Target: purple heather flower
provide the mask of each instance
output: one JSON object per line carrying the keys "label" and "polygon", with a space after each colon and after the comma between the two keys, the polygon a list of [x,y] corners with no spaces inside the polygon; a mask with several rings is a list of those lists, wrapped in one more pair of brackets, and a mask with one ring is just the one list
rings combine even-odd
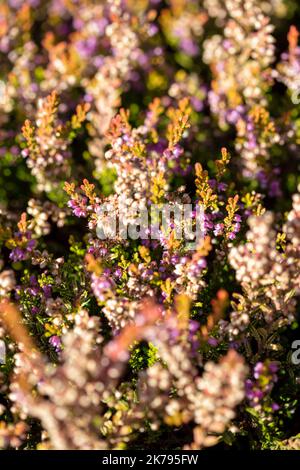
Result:
{"label": "purple heather flower", "polygon": [[31,310],[31,313],[35,315],[39,313],[39,311],[38,307],[34,306],[33,306]]}
{"label": "purple heather flower", "polygon": [[206,234],[208,231],[213,229],[213,225],[212,218],[210,214],[204,214],[204,230]]}
{"label": "purple heather flower", "polygon": [[26,252],[22,249],[18,247],[15,247],[11,252],[9,258],[14,262],[22,261],[26,259]]}
{"label": "purple heather flower", "polygon": [[43,288],[43,292],[46,298],[50,298],[52,293],[52,286],[50,285],[45,285]]}
{"label": "purple heather flower", "polygon": [[29,150],[27,149],[23,149],[21,152],[21,154],[23,158],[27,158],[29,155]]}
{"label": "purple heather flower", "polygon": [[254,370],[254,378],[258,379],[263,372],[264,368],[264,364],[261,362],[259,362],[255,365]]}
{"label": "purple heather flower", "polygon": [[227,188],[227,184],[222,182],[218,183],[218,190],[221,192],[225,191]]}
{"label": "purple heather flower", "polygon": [[[267,360],[263,362],[260,361],[256,364],[253,371],[253,375],[254,379],[248,379],[246,382],[246,395],[250,402],[251,406],[255,407],[261,404],[262,400],[272,391],[273,385],[277,382],[278,378],[276,374],[278,367],[276,363]],[[272,408],[275,411],[277,411],[278,404],[273,403]]]}
{"label": "purple heather flower", "polygon": [[172,340],[176,340],[179,336],[180,335],[180,331],[177,329],[173,328],[170,333],[170,339]]}
{"label": "purple heather flower", "polygon": [[32,240],[29,240],[26,247],[26,251],[31,252],[34,248],[36,245],[36,240],[30,239]]}
{"label": "purple heather flower", "polygon": [[150,36],[154,36],[159,30],[157,26],[158,25],[152,24],[149,27],[148,32]]}
{"label": "purple heather flower", "polygon": [[272,372],[274,374],[278,372],[278,366],[275,362],[271,362],[269,365],[269,369],[271,373]]}
{"label": "purple heather flower", "polygon": [[191,103],[196,112],[201,112],[203,110],[204,106],[203,101],[195,97],[191,97]]}
{"label": "purple heather flower", "polygon": [[107,18],[100,18],[99,20],[98,18],[96,22],[98,30],[98,35],[104,35],[105,33],[105,29],[108,24],[108,22]]}
{"label": "purple heather flower", "polygon": [[104,62],[104,58],[101,56],[96,56],[93,60],[93,65],[98,68],[102,67]]}
{"label": "purple heather flower", "polygon": [[231,124],[236,124],[241,117],[241,114],[235,109],[233,110],[229,110],[226,117],[227,117],[228,122]]}
{"label": "purple heather flower", "polygon": [[217,223],[215,226],[214,231],[214,235],[217,236],[221,235],[223,232],[224,228],[224,224],[222,223]]}
{"label": "purple heather flower", "polygon": [[174,254],[175,255],[172,255],[170,260],[173,265],[177,264],[179,261],[179,256]]}
{"label": "purple heather flower", "polygon": [[35,275],[31,275],[29,281],[31,286],[37,286],[38,284],[37,280]]}
{"label": "purple heather flower", "polygon": [[31,296],[36,297],[40,292],[40,290],[38,286],[34,286],[36,287],[29,287],[27,290],[27,291]]}
{"label": "purple heather flower", "polygon": [[122,276],[122,272],[121,268],[116,268],[114,272],[114,276],[118,278],[121,278]]}
{"label": "purple heather flower", "polygon": [[[24,3],[23,0],[9,0],[9,2],[8,2],[11,7],[16,9],[21,8],[22,4]],[[37,7],[39,5],[40,1],[41,0],[28,0],[29,5],[32,7]]]}
{"label": "purple heather flower", "polygon": [[91,286],[95,296],[98,300],[102,302],[106,300],[107,296],[107,294],[113,290],[115,285],[114,281],[110,278],[103,276],[105,275],[99,276],[98,276],[93,273],[92,275],[92,279]]}
{"label": "purple heather flower", "polygon": [[278,197],[281,195],[280,182],[278,180],[274,180],[270,183],[269,192],[269,196],[272,197]]}
{"label": "purple heather flower", "polygon": [[217,183],[216,179],[209,179],[209,180],[208,182],[211,188],[214,189],[216,188]]}
{"label": "purple heather flower", "polygon": [[211,338],[208,338],[208,344],[213,347],[219,346],[218,345],[219,343],[217,339],[213,337],[209,337]]}
{"label": "purple heather flower", "polygon": [[238,233],[240,231],[241,225],[240,223],[235,223],[233,226],[233,231],[234,233]]}
{"label": "purple heather flower", "polygon": [[58,336],[54,335],[49,340],[49,342],[51,345],[56,351],[56,352],[60,352],[61,350],[61,340]]}
{"label": "purple heather flower", "polygon": [[104,247],[100,249],[99,252],[100,257],[104,258],[107,254],[108,252],[107,248]]}
{"label": "purple heather flower", "polygon": [[185,53],[190,56],[195,56],[199,53],[199,49],[197,45],[193,40],[186,38],[185,38],[180,41],[180,46]]}
{"label": "purple heather flower", "polygon": [[191,333],[195,333],[199,328],[199,322],[198,322],[194,320],[190,320],[189,325],[189,332]]}
{"label": "purple heather flower", "polygon": [[73,214],[77,217],[86,217],[87,215],[87,211],[85,205],[86,207],[87,198],[82,198],[82,199],[79,204],[79,202],[72,199],[67,203],[68,207],[69,207],[73,210]]}
{"label": "purple heather flower", "polygon": [[76,43],[77,49],[80,54],[84,57],[89,57],[93,55],[96,49],[97,45],[97,39],[94,37],[90,37],[85,40],[81,40]]}
{"label": "purple heather flower", "polygon": [[234,232],[230,232],[228,235],[228,237],[230,240],[234,240],[236,238],[236,234]]}
{"label": "purple heather flower", "polygon": [[205,258],[200,258],[197,262],[197,266],[201,269],[205,269],[207,266],[207,262]]}

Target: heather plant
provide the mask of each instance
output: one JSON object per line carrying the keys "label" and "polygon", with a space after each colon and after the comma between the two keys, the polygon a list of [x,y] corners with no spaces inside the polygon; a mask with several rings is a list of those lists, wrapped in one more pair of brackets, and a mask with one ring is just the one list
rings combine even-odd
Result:
{"label": "heather plant", "polygon": [[300,86],[299,5],[294,0],[125,1],[7,0],[0,4],[0,449],[173,449],[198,450],[213,446],[219,449],[299,449],[299,394],[300,372],[292,346],[299,338],[300,251],[299,106]]}

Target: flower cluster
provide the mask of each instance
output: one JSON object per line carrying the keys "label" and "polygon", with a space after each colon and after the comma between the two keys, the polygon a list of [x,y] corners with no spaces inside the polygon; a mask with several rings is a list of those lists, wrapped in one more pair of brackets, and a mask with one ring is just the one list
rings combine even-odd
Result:
{"label": "flower cluster", "polygon": [[0,5],[0,449],[150,449],[155,448],[196,450],[215,445],[217,449],[289,449],[299,447],[299,374],[292,345],[299,340],[300,254],[300,198],[299,159],[300,127],[300,54],[298,24],[300,9],[296,0],[107,0],[4,0]]}
{"label": "flower cluster", "polygon": [[87,112],[89,108],[89,103],[82,106],[78,105],[76,109],[76,114],[72,116],[71,121],[64,126],[62,124],[56,123],[58,107],[58,102],[56,92],[54,92],[44,99],[38,100],[38,107],[35,122],[35,126],[27,119],[22,128],[22,132],[26,142],[26,146],[22,152],[22,156],[27,159],[27,164],[36,178],[39,191],[49,191],[55,189],[59,183],[63,175],[67,175],[69,171],[68,164],[70,157],[68,150],[68,145],[74,137],[73,132],[80,127],[85,118]]}
{"label": "flower cluster", "polygon": [[225,0],[226,21],[224,29],[224,37],[215,35],[205,42],[204,61],[212,66],[214,77],[210,99],[212,109],[222,120],[233,122],[243,113],[244,107],[256,104],[265,104],[265,91],[269,88],[271,77],[271,71],[270,66],[274,59],[274,40],[272,33],[274,28],[270,22],[269,17],[265,16],[258,1],[254,0],[245,1],[237,0]]}
{"label": "flower cluster", "polygon": [[[135,325],[126,327],[117,338],[104,345],[102,336],[98,332],[98,319],[90,316],[83,310],[76,312],[74,329],[64,336],[62,362],[59,367],[48,367],[43,357],[33,349],[31,340],[23,326],[15,327],[20,321],[17,310],[10,304],[1,303],[0,307],[2,320],[19,345],[20,351],[16,356],[15,374],[11,387],[10,397],[15,413],[19,409],[24,420],[28,414],[40,419],[46,431],[41,448],[68,449],[101,449],[118,447],[120,438],[126,441],[134,437],[135,429],[140,428],[140,420],[150,416],[154,422],[161,419],[162,405],[166,407],[165,421],[172,426],[195,419],[197,425],[194,430],[194,442],[191,447],[212,445],[218,438],[209,435],[223,432],[234,415],[234,408],[244,397],[243,382],[246,371],[243,361],[234,350],[229,352],[218,365],[208,362],[205,367],[203,377],[197,377],[197,372],[189,356],[189,347],[184,339],[186,325],[173,314],[169,318],[163,327],[154,324],[161,316],[160,308],[144,303],[142,312],[137,316]],[[133,400],[133,391],[126,390],[127,405],[119,410],[113,399],[118,396],[117,386],[128,358],[128,347],[134,340],[151,339],[158,345],[162,360],[168,365],[165,374],[158,364],[147,369],[147,380],[142,372],[137,391],[138,401]],[[110,429],[111,425],[110,414],[104,412],[106,403],[116,409],[113,421],[114,429]],[[207,400],[211,400],[216,408],[214,412],[207,412]],[[178,397],[170,398],[170,391],[175,385],[178,389]],[[213,398],[209,392],[213,386],[215,391]],[[31,392],[37,385],[38,395]],[[99,431],[99,426],[103,431],[106,441]],[[98,425],[94,422],[96,413],[98,417]],[[160,391],[164,392],[165,397],[160,397]],[[175,342],[176,334],[181,338]]]}
{"label": "flower cluster", "polygon": [[[240,298],[239,303],[236,307],[237,311],[232,314],[232,321],[231,328],[234,324],[233,333],[238,335],[239,325],[244,328],[249,322],[253,311],[257,317],[262,314],[268,322],[285,318],[291,323],[295,317],[297,304],[295,297],[299,292],[299,274],[300,270],[299,249],[299,194],[295,194],[293,209],[289,214],[281,234],[276,235],[272,227],[273,217],[271,213],[266,213],[260,217],[253,216],[249,220],[250,230],[247,234],[247,244],[232,248],[229,257],[230,262],[236,271],[236,275],[242,286],[245,294],[245,298]],[[284,240],[284,250],[277,249],[279,240]]]}
{"label": "flower cluster", "polygon": [[[247,398],[250,402],[253,408],[260,408],[263,401],[266,397],[271,392],[274,385],[277,382],[278,378],[276,374],[278,368],[276,364],[265,360],[265,363],[259,362],[255,365],[253,375],[253,379],[248,379],[246,382],[246,394]],[[279,407],[276,403],[272,403],[272,407],[273,411],[277,411]]]}

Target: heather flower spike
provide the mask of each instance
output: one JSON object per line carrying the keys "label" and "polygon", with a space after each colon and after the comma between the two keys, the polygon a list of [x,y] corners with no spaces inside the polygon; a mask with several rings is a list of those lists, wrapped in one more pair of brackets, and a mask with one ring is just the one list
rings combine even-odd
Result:
{"label": "heather flower spike", "polygon": [[75,0],[8,0],[0,2],[0,450],[86,450],[109,451],[110,458],[119,458],[118,450],[139,450],[160,455],[159,463],[176,463],[178,456],[201,459],[201,454],[185,454],[213,446],[215,451],[300,449],[300,368],[300,197],[299,160],[300,126],[300,83],[299,6],[297,0],[142,0]]}

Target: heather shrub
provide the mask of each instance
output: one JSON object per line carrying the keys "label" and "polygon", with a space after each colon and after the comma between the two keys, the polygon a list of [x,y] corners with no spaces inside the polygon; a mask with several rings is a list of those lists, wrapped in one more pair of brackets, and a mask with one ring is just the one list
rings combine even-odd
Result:
{"label": "heather shrub", "polygon": [[299,323],[300,249],[300,180],[299,175],[300,95],[299,4],[293,0],[168,0],[107,0],[5,0],[0,8],[0,449],[187,449],[299,449],[300,328]]}

